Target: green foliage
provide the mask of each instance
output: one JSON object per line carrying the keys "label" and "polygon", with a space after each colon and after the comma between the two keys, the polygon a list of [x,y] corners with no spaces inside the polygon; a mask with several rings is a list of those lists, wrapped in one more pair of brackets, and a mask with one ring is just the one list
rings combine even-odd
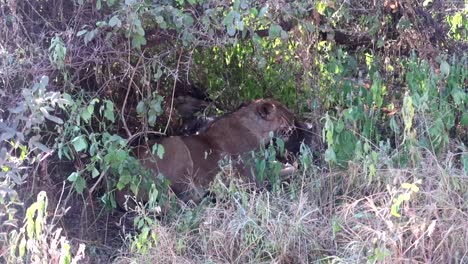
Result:
{"label": "green foliage", "polygon": [[70,243],[64,236],[61,235],[62,228],[54,228],[53,224],[48,222],[48,211],[47,213],[48,203],[47,194],[43,191],[37,195],[37,201],[30,205],[27,209],[24,221],[24,225],[19,232],[15,230],[9,234],[10,242],[10,248],[6,258],[9,262],[46,263],[52,261],[62,264],[67,264],[78,261],[83,258],[84,254],[85,245],[81,244],[74,257],[72,255]]}
{"label": "green foliage", "polygon": [[[56,129],[60,129],[64,123],[62,119],[52,114],[58,107],[63,109],[70,103],[58,92],[47,91],[47,86],[50,79],[46,76],[42,76],[42,78],[31,87],[22,89],[21,98],[16,102],[16,106],[5,110],[9,111],[10,115],[8,119],[0,122],[0,190],[0,214],[7,217],[6,221],[0,224],[0,238],[5,241],[8,233],[9,226],[17,226],[16,214],[18,205],[21,205],[16,189],[27,181],[30,174],[28,168],[36,165],[45,155],[49,155],[52,151],[51,147],[42,142],[44,137],[40,132],[46,128],[46,120],[54,124]],[[37,229],[41,229],[40,225]]]}
{"label": "green foliage", "polygon": [[464,41],[468,40],[468,12],[465,7],[465,10],[463,10],[456,12],[452,15],[450,15],[446,17],[446,21],[449,26],[450,30],[448,34],[450,34],[448,35],[456,40],[459,40]]}
{"label": "green foliage", "polygon": [[[115,187],[120,190],[129,185],[131,190],[136,194],[139,188],[148,188],[155,177],[154,177],[150,171],[143,169],[136,158],[132,156],[126,140],[118,135],[107,133],[113,126],[116,121],[114,105],[112,101],[104,99],[102,103],[99,99],[95,98],[86,102],[83,96],[73,101],[67,94],[69,104],[65,111],[68,118],[64,125],[62,133],[55,139],[56,146],[59,158],[64,158],[72,160],[84,155],[88,157],[82,164],[80,169],[71,173],[68,177],[68,181],[72,182],[76,191],[81,195],[86,188],[88,180],[96,178],[101,178],[109,173],[115,177],[116,181],[108,181],[107,184],[110,191]],[[161,102],[152,100],[152,108],[142,110],[141,114],[151,116],[151,111],[156,107],[160,107]],[[109,206],[114,208],[117,206],[111,196],[105,195],[102,200]],[[165,150],[159,146],[156,150],[158,155],[163,155]],[[156,186],[162,190],[166,189],[165,183],[162,182]],[[153,113],[154,119],[156,118],[156,113]],[[94,124],[98,124],[97,128]]]}
{"label": "green foliage", "polygon": [[396,217],[401,217],[401,214],[399,213],[401,206],[404,202],[409,202],[414,195],[419,192],[419,188],[416,184],[421,184],[422,182],[423,181],[419,180],[412,184],[410,183],[402,183],[401,185],[401,189],[404,189],[403,193],[399,194],[394,200],[392,205],[391,208],[391,214]]}
{"label": "green foliage", "polygon": [[151,98],[146,98],[138,103],[136,110],[139,117],[148,122],[148,125],[153,126],[156,124],[157,118],[159,116],[163,113],[162,103],[163,101],[163,97],[157,94],[152,94]]}
{"label": "green foliage", "polygon": [[277,156],[285,156],[284,142],[279,138],[273,138],[273,135],[270,135],[269,143],[266,147],[262,145],[259,151],[251,151],[251,163],[253,163],[252,170],[251,174],[256,176],[256,181],[262,185],[266,182],[271,186],[273,192],[278,191],[280,186],[281,181],[280,176],[280,172],[282,168],[282,164],[276,160]]}
{"label": "green foliage", "polygon": [[54,66],[61,70],[64,68],[64,61],[66,57],[67,49],[65,45],[65,44],[60,36],[56,35],[51,41],[51,44],[49,48],[50,58],[50,60]]}
{"label": "green foliage", "polygon": [[[205,73],[202,78],[199,78],[198,82],[206,84],[209,92],[215,96],[219,94],[222,101],[226,100],[228,105],[236,105],[238,101],[245,101],[265,97],[271,97],[275,96],[282,99],[280,100],[287,105],[294,106],[298,98],[297,90],[295,86],[294,71],[285,71],[284,69],[293,69],[300,66],[294,58],[294,46],[289,43],[278,40],[269,41],[268,39],[254,38],[252,40],[244,42],[240,42],[232,47],[227,47],[222,49],[215,47],[211,50],[202,50],[195,55],[195,59],[198,65],[203,68]],[[226,90],[226,87],[236,87],[235,91],[232,89]],[[229,101],[235,99],[236,102]]]}

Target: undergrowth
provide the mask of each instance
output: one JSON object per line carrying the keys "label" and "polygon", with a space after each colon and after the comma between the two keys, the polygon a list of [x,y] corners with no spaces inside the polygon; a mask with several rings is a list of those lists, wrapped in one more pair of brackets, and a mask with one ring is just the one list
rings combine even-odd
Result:
{"label": "undergrowth", "polygon": [[[215,204],[208,201],[196,208],[185,208],[167,225],[158,224],[151,226],[158,237],[158,243],[144,254],[137,254],[129,258],[120,258],[115,263],[311,263],[403,263],[409,261],[413,263],[465,263],[468,259],[468,245],[466,241],[468,226],[466,219],[468,211],[467,195],[465,191],[468,186],[467,174],[454,165],[454,155],[447,155],[441,159],[437,159],[423,148],[417,150],[428,155],[416,166],[404,169],[391,167],[378,170],[375,175],[381,184],[371,186],[364,184],[356,186],[355,178],[351,177],[352,171],[329,172],[319,171],[314,167],[296,174],[276,192],[254,190],[237,181],[228,186],[218,179],[212,188],[218,199]],[[367,177],[360,172],[355,177]]]}

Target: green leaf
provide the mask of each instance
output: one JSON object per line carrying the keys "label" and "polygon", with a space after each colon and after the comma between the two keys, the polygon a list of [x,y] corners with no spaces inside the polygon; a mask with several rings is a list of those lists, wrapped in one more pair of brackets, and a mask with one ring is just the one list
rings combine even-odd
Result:
{"label": "green leaf", "polygon": [[80,116],[81,116],[81,119],[87,123],[89,123],[89,122],[91,118],[91,113],[88,112],[87,109],[83,109],[85,110],[82,112]]}
{"label": "green leaf", "polygon": [[119,178],[119,182],[117,186],[117,189],[121,190],[122,189],[129,183],[130,183],[131,179],[131,177],[129,173],[122,173]]}
{"label": "green leaf", "polygon": [[466,153],[464,153],[461,158],[461,161],[463,165],[464,171],[466,173],[468,173],[468,154]]}
{"label": "green leaf", "polygon": [[229,24],[227,27],[227,32],[229,36],[234,36],[236,34],[236,30],[233,24]]}
{"label": "green leaf", "polygon": [[41,88],[45,88],[47,85],[49,81],[49,77],[44,75],[43,77],[42,75],[40,82],[40,86]]}
{"label": "green leaf", "polygon": [[85,45],[86,45],[91,41],[93,40],[96,35],[98,31],[99,30],[95,29],[91,31],[90,31],[85,34],[84,39]]}
{"label": "green leaf", "polygon": [[77,32],[76,36],[79,37],[87,33],[89,31],[87,29],[83,29],[83,30]]}
{"label": "green leaf", "polygon": [[245,0],[241,0],[240,7],[240,8],[245,10],[246,9],[249,7],[249,3]]}
{"label": "green leaf", "polygon": [[115,122],[114,107],[114,105],[112,101],[106,100],[106,108],[104,113],[104,117],[108,120],[112,122]]}
{"label": "green leaf", "polygon": [[16,131],[7,131],[0,134],[0,142],[6,140],[13,138],[16,134]]}
{"label": "green leaf", "polygon": [[312,33],[315,32],[315,25],[313,23],[306,21],[303,24],[303,25],[308,31]]}
{"label": "green leaf", "polygon": [[144,101],[139,101],[137,105],[136,110],[139,115],[142,115],[145,111],[145,105]]}
{"label": "green leaf", "polygon": [[79,174],[78,172],[75,172],[71,173],[67,179],[67,180],[71,182],[75,182],[76,180],[79,175]]}
{"label": "green leaf", "polygon": [[319,1],[316,5],[317,12],[321,15],[325,15],[325,12],[327,5],[325,2],[321,1]]}
{"label": "green leaf", "polygon": [[393,205],[392,203],[391,210],[391,214],[394,216],[399,218],[400,216],[401,218],[401,214],[399,214],[399,204],[394,203]]}
{"label": "green leaf", "polygon": [[162,75],[163,73],[162,69],[160,68],[162,67],[158,67],[158,68],[156,72],[153,76],[154,81],[158,81]]}
{"label": "green leaf", "polygon": [[164,146],[160,144],[158,144],[157,151],[157,153],[156,153],[159,158],[162,159],[164,155],[165,151]]}
{"label": "green leaf", "polygon": [[336,124],[335,128],[335,132],[340,133],[343,131],[344,127],[344,123],[340,118]]}
{"label": "green leaf", "polygon": [[41,143],[37,141],[33,141],[35,142],[31,142],[33,146],[34,146],[41,150],[42,151],[47,153],[52,151],[52,150],[48,148],[48,147]]}
{"label": "green leaf", "polygon": [[466,96],[466,94],[462,89],[458,88],[454,88],[451,93],[452,98],[453,98],[456,105],[462,105],[465,100]]}
{"label": "green leaf", "polygon": [[468,112],[464,112],[462,115],[460,122],[463,126],[468,126]]}
{"label": "green leaf", "polygon": [[92,175],[93,179],[94,178],[100,175],[99,171],[94,167],[93,166]]}
{"label": "green leaf", "polygon": [[150,126],[154,126],[158,115],[157,114],[154,109],[150,109],[148,112],[148,123]]}
{"label": "green leaf", "polygon": [[400,195],[398,199],[401,199],[403,201],[409,201],[411,197],[411,194],[409,193],[404,193]]}
{"label": "green leaf", "polygon": [[104,21],[97,21],[96,24],[97,27],[101,28],[107,25],[109,25]]}
{"label": "green leaf", "polygon": [[114,16],[110,19],[108,23],[109,23],[109,26],[114,27],[121,27],[122,24],[120,19],[119,19],[117,15]]}
{"label": "green leaf", "polygon": [[400,133],[400,128],[397,123],[395,119],[395,116],[391,116],[393,117],[390,120],[390,127],[393,132],[397,135],[401,134]]}
{"label": "green leaf", "polygon": [[325,152],[325,161],[329,163],[335,163],[337,161],[336,158],[336,154],[333,148],[328,148]]}
{"label": "green leaf", "polygon": [[83,135],[82,135],[75,137],[72,141],[72,143],[74,147],[75,151],[79,152],[87,149],[88,145],[87,141],[86,140]]}
{"label": "green leaf", "polygon": [[49,114],[47,110],[43,107],[41,107],[40,110],[44,117],[49,120],[58,124],[63,124],[63,120],[55,116]]}
{"label": "green leaf", "polygon": [[401,187],[404,189],[412,189],[413,184],[409,183],[405,183],[407,182],[403,183],[402,182]]}
{"label": "green leaf", "polygon": [[83,177],[79,175],[76,177],[75,184],[75,190],[80,194],[82,194],[85,187],[86,187],[86,183]]}
{"label": "green leaf", "polygon": [[142,44],[143,45],[146,45],[147,42],[145,37],[144,36],[139,34],[135,34],[132,39],[132,46],[137,49],[141,49]]}
{"label": "green leaf", "polygon": [[446,61],[442,61],[440,65],[440,71],[444,78],[448,77],[450,73],[450,66]]}
{"label": "green leaf", "polygon": [[183,22],[186,27],[189,27],[193,25],[194,21],[194,20],[191,14],[189,13],[184,13],[183,18]]}
{"label": "green leaf", "polygon": [[91,104],[86,107],[81,114],[81,118],[88,124],[91,119],[91,118],[94,113],[94,106],[95,105]]}
{"label": "green leaf", "polygon": [[258,14],[259,19],[260,18],[262,17],[266,14],[268,10],[268,6],[265,6],[261,8]]}
{"label": "green leaf", "polygon": [[269,36],[271,39],[275,39],[276,38],[281,37],[282,27],[280,25],[276,24],[272,24],[269,29]]}

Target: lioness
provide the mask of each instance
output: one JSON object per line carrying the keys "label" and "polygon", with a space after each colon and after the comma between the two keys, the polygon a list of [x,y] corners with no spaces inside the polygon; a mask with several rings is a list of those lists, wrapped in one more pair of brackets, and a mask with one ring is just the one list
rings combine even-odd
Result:
{"label": "lioness", "polygon": [[[284,106],[276,101],[268,99],[259,99],[242,106],[236,111],[219,118],[213,122],[203,131],[196,135],[186,136],[178,136],[162,138],[158,143],[164,146],[165,152],[162,159],[151,153],[151,146],[141,145],[135,148],[134,153],[144,167],[153,170],[155,177],[161,172],[170,182],[170,188],[184,202],[191,200],[197,202],[201,200],[205,194],[209,185],[214,179],[219,170],[218,162],[226,155],[240,155],[259,148],[262,143],[269,140],[271,131],[277,137],[286,139],[294,128],[295,116]],[[243,165],[235,166],[241,175],[252,181],[256,178],[251,175],[251,170]],[[124,209],[125,195],[128,191],[125,189],[116,193],[116,199],[119,205]],[[144,201],[148,199],[146,193],[142,192],[138,198]]]}

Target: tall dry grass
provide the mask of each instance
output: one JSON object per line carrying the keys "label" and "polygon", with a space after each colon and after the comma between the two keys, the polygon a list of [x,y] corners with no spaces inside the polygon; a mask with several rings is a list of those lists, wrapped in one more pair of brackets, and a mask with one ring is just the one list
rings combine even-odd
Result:
{"label": "tall dry grass", "polygon": [[[349,170],[326,172],[313,168],[298,173],[276,193],[253,189],[238,181],[233,181],[228,187],[218,180],[211,189],[217,198],[217,202],[206,201],[198,207],[182,209],[167,225],[159,224],[153,227],[158,237],[157,245],[144,254],[137,254],[119,258],[116,263],[354,263],[468,263],[468,176],[455,166],[454,156],[448,155],[441,160],[421,150],[423,158],[418,166],[410,169],[386,168],[379,169],[372,183],[366,183],[361,164],[350,164]],[[398,208],[399,217],[392,214],[392,208],[398,197],[408,192],[412,192]],[[230,175],[219,175],[221,179]]]}

